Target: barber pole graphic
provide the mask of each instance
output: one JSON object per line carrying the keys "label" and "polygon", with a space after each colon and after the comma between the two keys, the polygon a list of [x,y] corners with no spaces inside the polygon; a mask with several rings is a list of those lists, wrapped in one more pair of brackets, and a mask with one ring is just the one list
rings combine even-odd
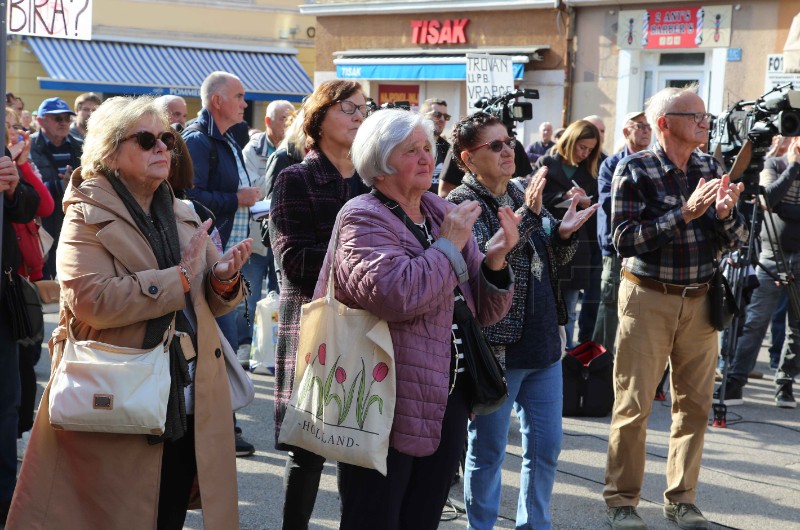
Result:
{"label": "barber pole graphic", "polygon": [[649,27],[649,12],[645,11],[642,20],[642,38],[641,42],[643,47],[647,47],[648,43]]}
{"label": "barber pole graphic", "polygon": [[715,17],[715,22],[714,27],[715,25],[714,36],[714,42],[718,42],[720,38],[721,14],[717,14]]}
{"label": "barber pole graphic", "polygon": [[703,41],[703,35],[704,11],[703,7],[697,10],[696,20],[697,18],[696,27],[696,33],[695,42],[696,46],[701,46]]}
{"label": "barber pole graphic", "polygon": [[633,40],[634,23],[634,19],[633,18],[629,18],[628,25],[627,42],[630,46],[632,44]]}

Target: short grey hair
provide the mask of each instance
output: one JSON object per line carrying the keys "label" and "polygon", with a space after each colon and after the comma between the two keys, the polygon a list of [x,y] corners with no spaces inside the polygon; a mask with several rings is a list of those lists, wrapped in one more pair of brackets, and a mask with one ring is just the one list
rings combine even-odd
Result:
{"label": "short grey hair", "polygon": [[203,108],[209,108],[211,97],[215,94],[219,93],[226,84],[231,80],[236,80],[241,82],[239,78],[233,74],[221,71],[215,71],[208,75],[203,82],[200,89],[201,100]]}
{"label": "short grey hair", "polygon": [[267,107],[264,116],[272,120],[274,119],[278,111],[283,108],[290,108],[294,110],[292,103],[287,100],[275,100],[270,103]]}
{"label": "short grey hair", "polygon": [[679,97],[687,92],[692,93],[697,93],[698,83],[693,83],[682,88],[674,87],[664,88],[652,96],[645,104],[645,115],[648,121],[655,132],[660,134],[662,132],[658,125],[658,118],[666,114],[674,101]]}
{"label": "short grey hair", "polygon": [[154,99],[153,103],[157,105],[163,109],[165,113],[168,112],[168,106],[174,101],[179,100],[185,103],[184,98],[176,95],[163,95]]}
{"label": "short grey hair", "polygon": [[385,175],[394,175],[397,171],[388,164],[388,160],[395,148],[412,134],[415,129],[420,128],[425,131],[431,149],[435,150],[433,123],[420,115],[399,109],[385,109],[373,113],[362,123],[357,132],[351,150],[352,161],[359,175],[364,183],[369,186],[374,186],[375,177]]}

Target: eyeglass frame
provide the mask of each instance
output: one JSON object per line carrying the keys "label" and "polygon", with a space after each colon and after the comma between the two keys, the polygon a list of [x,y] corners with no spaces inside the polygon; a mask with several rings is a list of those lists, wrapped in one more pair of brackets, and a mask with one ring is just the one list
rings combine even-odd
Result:
{"label": "eyeglass frame", "polygon": [[[676,112],[668,112],[663,115],[666,116],[691,116],[696,124],[699,124],[706,120],[710,121],[713,117],[713,114],[706,112],[702,113]],[[701,115],[700,119],[697,118]]]}
{"label": "eyeglass frame", "polygon": [[71,114],[66,112],[61,113],[48,113],[43,116],[49,117],[58,123],[67,123],[71,122]]}
{"label": "eyeglass frame", "polygon": [[[509,147],[512,151],[515,149],[517,142],[517,138],[508,138],[504,140],[500,140],[496,139],[479,145],[469,149],[467,149],[467,153],[471,153],[480,149],[484,147],[488,147],[492,152],[497,153],[501,153],[503,149],[502,145]],[[500,142],[501,146],[499,150],[495,150],[492,146],[496,142]]]}
{"label": "eyeglass frame", "polygon": [[[158,140],[165,144],[167,152],[174,149],[177,141],[176,134],[172,131],[164,131],[156,136],[151,131],[140,131],[130,135],[120,140],[119,145],[132,139],[136,139],[137,145],[144,151],[150,151],[156,148]],[[150,135],[154,138],[152,147],[148,148],[143,145],[141,138],[146,135]],[[172,138],[171,142],[168,142],[163,139],[166,135],[167,136]],[[169,143],[173,144],[170,147]]]}
{"label": "eyeglass frame", "polygon": [[427,111],[426,115],[432,118],[437,119],[441,119],[443,118],[445,122],[449,122],[452,117],[451,115],[434,110],[432,110],[428,112]]}
{"label": "eyeglass frame", "polygon": [[652,130],[652,125],[648,123],[637,122],[631,120],[630,122],[635,129],[640,130]]}
{"label": "eyeglass frame", "polygon": [[[366,118],[371,114],[371,110],[370,106],[366,104],[362,105],[357,105],[351,101],[347,100],[337,101],[338,105],[339,104],[341,112],[348,115],[354,115],[357,109],[361,113],[362,117]],[[345,110],[345,103],[353,106],[353,110],[349,112]]]}

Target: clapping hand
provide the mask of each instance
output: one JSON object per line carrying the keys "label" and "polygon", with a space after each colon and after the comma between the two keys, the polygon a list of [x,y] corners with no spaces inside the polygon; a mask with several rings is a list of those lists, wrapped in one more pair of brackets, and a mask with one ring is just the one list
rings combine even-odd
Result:
{"label": "clapping hand", "polygon": [[559,226],[559,236],[563,239],[569,239],[573,233],[577,231],[600,207],[599,203],[594,204],[583,210],[577,212],[577,207],[580,202],[580,197],[573,195],[572,201]]}
{"label": "clapping hand", "polygon": [[20,177],[15,164],[9,157],[4,156],[0,158],[0,192],[4,192],[6,197],[10,200],[13,200],[15,191],[19,182]]}
{"label": "clapping hand", "polygon": [[537,215],[541,215],[542,201],[542,196],[543,190],[546,184],[546,177],[548,170],[548,166],[542,166],[532,177],[525,191],[525,204],[531,211]]}
{"label": "clapping hand", "polygon": [[502,269],[505,265],[507,253],[519,242],[519,231],[518,226],[522,217],[514,213],[511,208],[505,206],[498,209],[497,217],[500,223],[500,229],[491,237],[487,243],[486,254],[486,263],[489,269],[497,271]]}
{"label": "clapping hand", "polygon": [[717,218],[721,220],[727,219],[730,215],[732,210],[737,203],[740,195],[744,188],[744,183],[731,183],[729,175],[725,174],[722,178],[719,185],[716,196],[715,206]]}
{"label": "clapping hand", "polygon": [[253,239],[247,238],[230,248],[220,259],[215,266],[213,273],[219,280],[226,281],[234,278],[239,272],[244,264],[248,261],[252,251],[252,245]]}

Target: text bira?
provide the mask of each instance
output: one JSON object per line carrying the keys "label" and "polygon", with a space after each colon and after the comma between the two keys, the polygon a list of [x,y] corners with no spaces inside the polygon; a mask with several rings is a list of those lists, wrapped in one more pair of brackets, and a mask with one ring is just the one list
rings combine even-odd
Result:
{"label": "text bira?", "polygon": [[349,448],[357,445],[354,438],[347,436],[328,434],[324,433],[321,429],[309,421],[304,421],[301,426],[302,430],[306,431],[313,435],[318,440],[325,444],[341,446]]}

